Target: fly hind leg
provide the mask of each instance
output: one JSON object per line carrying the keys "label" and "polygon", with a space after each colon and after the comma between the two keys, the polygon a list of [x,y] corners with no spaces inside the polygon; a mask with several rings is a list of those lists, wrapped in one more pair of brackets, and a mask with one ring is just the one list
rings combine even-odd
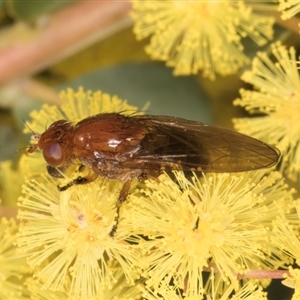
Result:
{"label": "fly hind leg", "polygon": [[129,180],[125,182],[124,183],[119,194],[119,198],[118,200],[116,214],[115,220],[115,224],[112,229],[110,233],[110,236],[113,237],[116,232],[116,231],[118,227],[119,220],[119,216],[120,208],[123,202],[126,201],[131,185],[131,180]]}

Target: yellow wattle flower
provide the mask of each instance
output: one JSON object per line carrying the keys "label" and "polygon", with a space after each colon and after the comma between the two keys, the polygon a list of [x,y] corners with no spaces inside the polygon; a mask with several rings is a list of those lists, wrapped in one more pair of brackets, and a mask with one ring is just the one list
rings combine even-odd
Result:
{"label": "yellow wattle flower", "polygon": [[274,205],[277,201],[284,200],[287,204],[293,201],[292,192],[287,190],[287,186],[283,184],[281,175],[277,172],[256,171],[237,174],[207,174],[198,179],[194,177],[192,181],[188,180],[182,172],[176,172],[176,179],[178,184],[165,175],[159,178],[160,182],[149,181],[145,186],[149,187],[131,195],[123,214],[127,230],[131,230],[132,242],[137,243],[142,252],[140,265],[144,268],[143,276],[147,279],[147,286],[158,293],[171,283],[172,290],[183,290],[186,297],[205,294],[203,272],[212,270],[219,273],[225,284],[231,282],[236,290],[238,286],[237,274],[243,274],[252,269],[276,268],[286,260],[276,246],[269,238],[269,229],[278,211]]}
{"label": "yellow wattle flower", "polygon": [[241,40],[247,36],[259,45],[266,43],[273,35],[272,29],[273,18],[255,13],[252,7],[247,5],[242,1],[229,0],[225,1],[216,0],[204,1],[200,0],[194,1],[166,1],[134,0],[132,3],[133,9],[131,14],[135,22],[134,31],[139,40],[150,36],[150,43],[144,50],[154,59],[166,61],[167,66],[174,67],[174,75],[186,75],[195,74],[202,70],[204,76],[214,80],[216,73],[224,75],[236,73],[238,69],[250,61],[243,52],[244,49]]}
{"label": "yellow wattle flower", "polygon": [[285,20],[286,20],[292,17],[298,13],[299,11],[300,13],[300,3],[297,2],[299,1],[291,0],[279,0],[279,8],[278,6],[279,11],[282,11],[282,19]]}
{"label": "yellow wattle flower", "polygon": [[137,269],[138,257],[130,244],[125,241],[128,236],[126,229],[120,225],[113,238],[109,235],[115,223],[116,205],[120,184],[112,181],[100,180],[89,185],[75,186],[64,192],[58,192],[56,184],[50,177],[41,176],[39,181],[33,180],[24,185],[22,195],[19,199],[20,208],[18,217],[22,222],[19,231],[17,244],[26,257],[30,266],[35,269],[35,276],[43,283],[41,288],[59,292],[70,280],[70,296],[76,298],[89,298],[98,297],[102,294],[104,289],[112,288],[115,281],[114,275],[108,264],[108,260],[113,260],[119,263],[122,269],[128,285],[133,285],[134,281],[139,275]]}
{"label": "yellow wattle flower", "polygon": [[234,101],[234,104],[244,107],[251,114],[255,116],[251,118],[241,118],[233,120],[235,128],[240,131],[277,147],[281,152],[282,158],[280,164],[280,169],[286,173],[289,178],[295,181],[300,178],[300,78],[296,58],[295,49],[291,47],[288,51],[281,43],[272,44],[272,51],[277,61],[273,62],[266,53],[262,52],[257,54],[253,61],[253,66],[251,71],[247,71],[242,75],[242,79],[247,82],[253,84],[255,90],[250,90],[240,89],[241,98]]}

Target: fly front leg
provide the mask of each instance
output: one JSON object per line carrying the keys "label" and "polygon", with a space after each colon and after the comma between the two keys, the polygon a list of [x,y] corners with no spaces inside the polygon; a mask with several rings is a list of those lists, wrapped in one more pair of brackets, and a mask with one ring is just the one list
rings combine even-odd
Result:
{"label": "fly front leg", "polygon": [[78,176],[78,177],[71,181],[67,184],[63,186],[59,186],[59,184],[57,187],[59,191],[64,191],[71,187],[71,186],[76,185],[80,185],[89,183],[95,180],[99,175],[97,173],[93,172],[91,174],[90,172],[87,176],[81,177],[83,176]]}

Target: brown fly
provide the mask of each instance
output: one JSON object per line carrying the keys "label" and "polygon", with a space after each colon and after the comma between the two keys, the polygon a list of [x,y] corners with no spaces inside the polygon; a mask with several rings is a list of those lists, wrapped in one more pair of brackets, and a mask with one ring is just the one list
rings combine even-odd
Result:
{"label": "brown fly", "polygon": [[234,131],[220,127],[174,117],[164,116],[141,115],[127,116],[117,113],[110,113],[106,114],[100,114],[86,118],[74,125],[65,119],[54,122],[43,134],[34,137],[38,144],[31,146],[28,152],[33,153],[38,147],[43,153],[44,158],[48,165],[47,169],[50,175],[57,177],[75,161],[79,162],[81,166],[89,168],[91,172],[87,177],[79,177],[65,186],[59,187],[60,190],[65,190],[75,184],[83,184],[93,181],[99,176],[120,180],[123,184],[118,201],[122,202],[126,199],[132,179],[143,180],[147,178],[157,178],[162,171],[168,172],[175,170],[210,172],[237,172],[255,170],[274,166],[280,158],[280,153],[278,149],[258,140]]}

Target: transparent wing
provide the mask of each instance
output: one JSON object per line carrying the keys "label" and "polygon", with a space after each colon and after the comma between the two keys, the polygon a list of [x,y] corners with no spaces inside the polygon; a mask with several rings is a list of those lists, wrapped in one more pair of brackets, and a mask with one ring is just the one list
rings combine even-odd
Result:
{"label": "transparent wing", "polygon": [[162,166],[166,168],[189,170],[195,170],[207,172],[239,172],[271,167],[278,162],[280,155],[279,150],[265,143],[250,137],[231,130],[194,121],[165,116],[134,116],[147,130],[148,133],[140,143],[140,148],[129,158],[121,166],[127,168],[157,169]]}

